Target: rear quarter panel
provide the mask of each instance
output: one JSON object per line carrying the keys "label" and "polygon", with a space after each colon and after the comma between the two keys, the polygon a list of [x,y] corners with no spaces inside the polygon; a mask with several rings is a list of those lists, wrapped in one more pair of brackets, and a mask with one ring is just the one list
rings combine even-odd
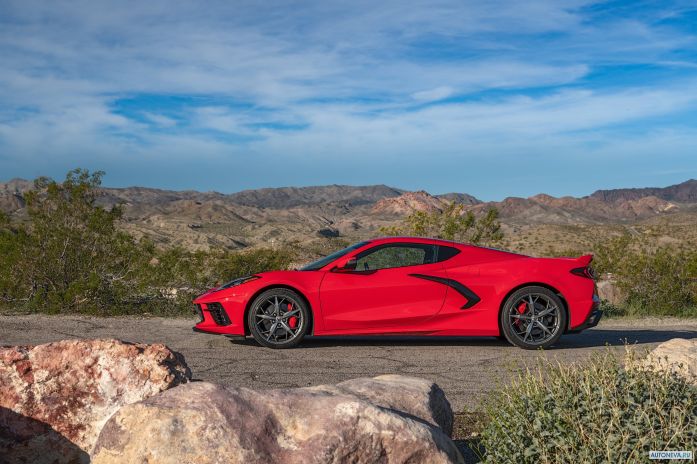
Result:
{"label": "rear quarter panel", "polygon": [[462,253],[445,269],[449,277],[467,286],[481,298],[480,302],[468,309],[460,309],[463,303],[462,296],[450,290],[438,318],[443,325],[452,327],[448,334],[466,334],[487,336],[499,334],[498,318],[500,309],[508,295],[520,287],[528,285],[539,285],[550,287],[560,293],[568,306],[570,328],[581,325],[591,311],[594,285],[592,280],[571,274],[570,270],[580,265],[575,259],[537,258],[478,247],[464,247]]}

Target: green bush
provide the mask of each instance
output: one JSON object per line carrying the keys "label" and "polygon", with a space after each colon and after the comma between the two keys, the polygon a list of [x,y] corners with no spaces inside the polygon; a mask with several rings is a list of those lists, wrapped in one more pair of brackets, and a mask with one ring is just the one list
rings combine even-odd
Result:
{"label": "green bush", "polygon": [[[490,398],[486,409],[487,423],[481,435],[481,445],[485,451],[483,461],[493,463],[581,463],[649,462],[648,455],[649,450],[693,450],[697,439],[697,389],[675,374],[661,373],[649,369],[635,368],[625,369],[609,350],[593,357],[587,364],[566,366],[548,361],[542,361],[538,371],[528,371],[507,387]],[[628,351],[627,365],[636,365],[634,352]]]}
{"label": "green bush", "polygon": [[416,211],[407,216],[400,225],[385,227],[381,227],[379,231],[382,235],[431,237],[470,243],[475,244],[494,244],[501,241],[503,236],[498,218],[498,210],[494,208],[488,209],[481,217],[476,217],[472,211],[465,211],[465,205],[451,201],[442,210],[426,211]]}
{"label": "green bush", "polygon": [[[606,304],[604,309],[609,309],[608,315],[668,316],[697,317],[697,248],[692,244],[682,247],[671,245],[657,245],[656,237],[650,234],[637,236],[626,234],[607,240],[599,240],[591,247],[594,254],[593,266],[600,277],[610,273],[623,297],[623,301],[615,305]],[[561,252],[550,250],[549,254],[555,256],[577,256],[585,252],[580,250],[565,250]]]}
{"label": "green bush", "polygon": [[662,247],[654,251],[633,256],[632,262],[619,269],[618,276],[619,286],[626,296],[626,304],[631,314],[653,315],[697,316],[697,251],[678,251]]}
{"label": "green bush", "polygon": [[226,281],[234,278],[253,274],[269,270],[281,270],[288,269],[290,265],[295,259],[295,254],[290,250],[286,248],[271,249],[269,248],[260,248],[253,250],[222,254],[215,267],[216,275]]}
{"label": "green bush", "polygon": [[[157,249],[150,243],[144,241],[140,245],[143,254],[150,259],[139,268],[133,278],[135,285],[116,303],[98,312],[102,314],[137,314],[174,315],[189,314],[191,310],[191,301],[204,291],[234,278],[274,269],[286,269],[292,261],[294,255],[288,250],[255,249],[243,251],[200,251],[192,252],[179,247],[175,247],[162,250]],[[83,306],[78,312],[94,312]]]}
{"label": "green bush", "polygon": [[98,311],[118,303],[128,293],[138,289],[138,282],[134,280],[138,268],[143,266],[145,257],[139,250],[132,237],[116,228],[116,224],[122,213],[119,207],[107,210],[96,205],[97,194],[96,187],[100,185],[102,173],[77,170],[68,173],[64,182],[60,183],[41,177],[35,181],[35,189],[26,194],[29,227],[23,228],[16,225],[14,229],[6,220],[0,226],[0,247],[5,248],[0,259],[0,293],[5,301],[21,301],[25,307],[48,312],[73,311],[83,308]]}
{"label": "green bush", "polygon": [[122,215],[121,207],[103,208],[96,204],[102,174],[79,170],[70,171],[62,184],[46,178],[36,179],[34,189],[26,194],[28,225],[12,224],[5,215],[0,214],[0,303],[2,307],[17,311],[57,313],[87,313],[104,315],[125,314],[155,314],[170,315],[191,313],[191,299],[219,282],[271,269],[285,269],[294,261],[295,253],[288,249],[257,249],[240,252],[217,250],[209,252],[192,252],[178,247],[161,250],[148,240],[137,241],[117,227]]}

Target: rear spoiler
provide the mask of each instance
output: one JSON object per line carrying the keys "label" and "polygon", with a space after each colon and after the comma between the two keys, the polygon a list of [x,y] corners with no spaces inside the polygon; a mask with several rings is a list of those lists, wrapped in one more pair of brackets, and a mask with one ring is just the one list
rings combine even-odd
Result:
{"label": "rear spoiler", "polygon": [[576,258],[577,263],[581,266],[586,266],[590,265],[593,260],[593,255],[591,254],[587,254]]}

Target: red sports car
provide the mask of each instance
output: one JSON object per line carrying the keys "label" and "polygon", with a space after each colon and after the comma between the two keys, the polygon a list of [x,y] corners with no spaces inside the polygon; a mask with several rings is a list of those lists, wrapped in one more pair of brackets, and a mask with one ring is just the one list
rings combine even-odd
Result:
{"label": "red sports car", "polygon": [[553,345],[565,333],[575,333],[596,325],[602,316],[591,266],[592,255],[575,258],[538,258],[492,249],[436,239],[393,237],[361,242],[327,256],[298,270],[265,272],[237,279],[203,294],[194,301],[200,320],[193,330],[236,337],[252,335],[259,344],[273,348],[288,348],[296,345],[306,336],[390,334],[448,336],[499,336],[522,348],[531,349]]}

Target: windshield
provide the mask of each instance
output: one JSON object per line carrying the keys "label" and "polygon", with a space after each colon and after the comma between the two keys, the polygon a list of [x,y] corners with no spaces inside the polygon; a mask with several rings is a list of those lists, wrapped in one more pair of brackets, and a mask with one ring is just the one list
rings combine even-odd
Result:
{"label": "windshield", "polygon": [[325,266],[331,262],[347,254],[352,251],[357,249],[369,243],[368,241],[364,241],[352,245],[348,247],[333,253],[309,264],[300,269],[302,271],[311,271],[318,270]]}

